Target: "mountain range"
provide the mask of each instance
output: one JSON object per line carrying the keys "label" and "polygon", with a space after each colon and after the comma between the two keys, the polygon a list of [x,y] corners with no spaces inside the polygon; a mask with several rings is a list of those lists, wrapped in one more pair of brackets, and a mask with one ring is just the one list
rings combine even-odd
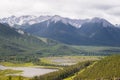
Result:
{"label": "mountain range", "polygon": [[96,18],[88,19],[73,19],[62,17],[57,15],[53,16],[42,16],[36,17],[38,16],[34,16],[26,15],[28,16],[24,16],[18,17],[13,16],[6,18],[0,19],[1,24],[2,23],[6,23],[10,25],[10,26],[18,29],[22,29],[23,31],[34,35],[37,36],[53,39],[66,44],[75,45],[95,45],[100,46],[98,45],[111,46],[120,46],[120,28],[119,28],[112,24],[108,21],[102,18],[94,17]]}
{"label": "mountain range", "polygon": [[24,15],[26,16],[21,16],[19,17],[13,16],[6,18],[4,18],[0,19],[0,22],[3,23],[7,23],[12,27],[13,27],[17,26],[16,28],[20,28],[18,26],[24,25],[30,25],[43,22],[50,19],[53,21],[58,22],[56,21],[61,21],[66,24],[68,23],[78,28],[82,25],[80,24],[84,24],[82,23],[89,21],[89,19],[75,19],[65,18],[58,15],[52,16],[38,16],[28,15]]}

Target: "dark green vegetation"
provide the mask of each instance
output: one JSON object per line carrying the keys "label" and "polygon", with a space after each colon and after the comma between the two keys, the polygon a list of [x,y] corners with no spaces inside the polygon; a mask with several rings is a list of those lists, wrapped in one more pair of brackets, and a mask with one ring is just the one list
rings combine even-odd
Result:
{"label": "dark green vegetation", "polygon": [[99,61],[96,63],[91,67],[86,69],[81,73],[76,76],[74,80],[95,80],[95,79],[99,80],[104,79],[111,80],[115,79],[115,80],[119,79],[118,80],[120,79],[120,55],[113,55],[115,56],[111,56],[104,58],[104,59]]}
{"label": "dark green vegetation", "polygon": [[65,78],[73,75],[80,70],[81,70],[86,67],[90,65],[92,63],[90,62],[81,62],[83,63],[78,63],[78,64],[66,67],[61,70],[54,72],[49,73],[44,75],[34,77],[32,80],[63,80]]}

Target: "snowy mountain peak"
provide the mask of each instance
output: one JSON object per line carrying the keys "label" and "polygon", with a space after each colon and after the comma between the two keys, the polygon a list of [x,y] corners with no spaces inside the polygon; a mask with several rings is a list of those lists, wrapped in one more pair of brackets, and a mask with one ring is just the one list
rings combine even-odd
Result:
{"label": "snowy mountain peak", "polygon": [[52,16],[50,19],[50,21],[55,23],[59,21],[60,21],[65,24],[69,23],[68,22],[67,19],[58,15],[54,15],[56,16]]}
{"label": "snowy mountain peak", "polygon": [[6,23],[10,25],[12,27],[16,27],[20,28],[18,26],[24,25],[29,24],[27,25],[32,25],[38,23],[40,23],[46,21],[48,22],[47,25],[51,24],[50,23],[50,22],[54,22],[55,23],[59,21],[67,25],[69,24],[77,28],[80,28],[82,25],[83,24],[87,22],[96,23],[100,23],[101,24],[102,23],[104,27],[113,26],[111,23],[106,20],[105,19],[96,17],[92,19],[73,19],[62,17],[58,15],[50,16],[40,16],[26,15],[18,17],[17,17],[13,15],[13,16],[6,18],[4,18],[0,19],[0,23]]}
{"label": "snowy mountain peak", "polygon": [[106,21],[105,19],[97,17],[95,17],[91,19],[90,22],[96,23],[100,23]]}
{"label": "snowy mountain peak", "polygon": [[67,25],[69,24],[77,28],[80,28],[83,23],[88,22],[88,19],[82,19],[84,20],[78,19],[73,19],[62,17],[58,15],[54,15],[56,16],[52,16],[50,19],[50,21],[55,23],[59,21]]}
{"label": "snowy mountain peak", "polygon": [[106,20],[102,18],[101,18],[96,17],[92,19],[88,22],[95,23],[102,23],[103,27],[113,27],[113,25],[109,22]]}
{"label": "snowy mountain peak", "polygon": [[61,19],[62,17],[58,15],[55,15],[51,17],[54,19]]}
{"label": "snowy mountain peak", "polygon": [[11,18],[15,18],[17,16],[12,15]]}
{"label": "snowy mountain peak", "polygon": [[49,16],[41,16],[39,17],[31,15],[26,15],[18,17],[14,16],[8,17],[9,18],[4,18],[0,19],[0,23],[7,23],[12,27],[14,27],[16,25],[22,25],[27,24],[31,25],[37,23],[47,20],[51,17]]}

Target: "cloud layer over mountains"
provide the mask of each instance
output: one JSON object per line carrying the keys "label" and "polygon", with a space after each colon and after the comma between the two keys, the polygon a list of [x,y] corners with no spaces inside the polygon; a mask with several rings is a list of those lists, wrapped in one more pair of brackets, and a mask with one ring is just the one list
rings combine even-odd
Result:
{"label": "cloud layer over mountains", "polygon": [[106,0],[102,1],[96,0],[2,0],[0,3],[0,18],[5,17],[13,15],[19,16],[24,15],[29,15],[27,14],[34,15],[56,15],[54,14],[60,15],[65,17],[76,18],[85,18],[100,17],[104,18],[115,24],[119,24],[120,22],[119,17],[120,19],[120,0]]}

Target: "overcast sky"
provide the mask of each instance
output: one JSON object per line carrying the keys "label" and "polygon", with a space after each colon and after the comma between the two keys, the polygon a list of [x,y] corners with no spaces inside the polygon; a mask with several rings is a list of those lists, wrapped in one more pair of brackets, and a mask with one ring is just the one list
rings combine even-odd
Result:
{"label": "overcast sky", "polygon": [[13,15],[17,16],[26,15],[38,15],[36,16],[45,15],[59,15],[65,17],[85,19],[86,18],[99,17],[104,18],[108,20],[114,24],[120,24],[120,0],[1,0],[0,3],[0,18],[5,17],[7,17]]}

